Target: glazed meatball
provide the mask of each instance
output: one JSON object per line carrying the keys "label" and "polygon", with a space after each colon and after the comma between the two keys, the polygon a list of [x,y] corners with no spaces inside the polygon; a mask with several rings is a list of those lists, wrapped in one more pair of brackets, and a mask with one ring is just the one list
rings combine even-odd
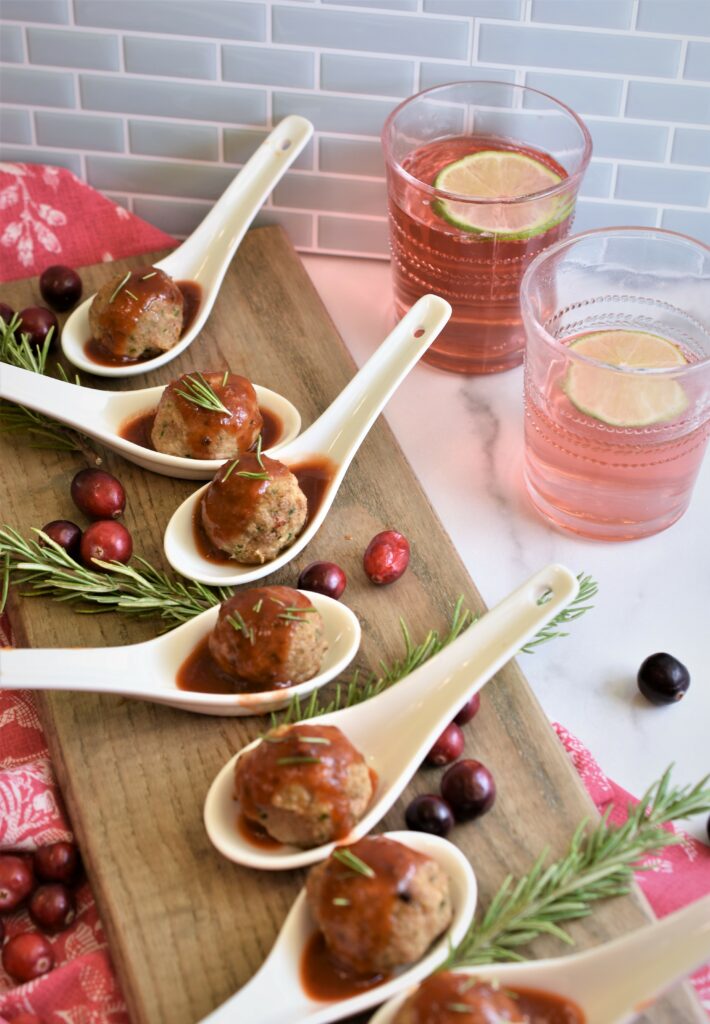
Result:
{"label": "glazed meatball", "polygon": [[236,762],[236,796],[247,819],[257,823],[278,841],[307,848],[345,837],[364,813],[372,797],[373,787],[370,772],[363,758],[337,727],[303,723],[295,726],[280,726],[270,731],[258,746],[242,755]]}
{"label": "glazed meatball", "polygon": [[529,1024],[529,1019],[516,1002],[505,993],[486,983],[476,981],[469,975],[450,972],[441,972],[428,977],[402,1006],[393,1019],[393,1024],[461,1024],[465,1020],[467,1024],[502,1024],[508,1022],[519,1024]]}
{"label": "glazed meatball", "polygon": [[323,619],[308,599],[297,590],[281,586],[267,586],[242,590],[221,605],[217,623],[209,638],[210,654],[221,670],[261,690],[283,687],[306,681],[318,673],[327,647]]}
{"label": "glazed meatball", "polygon": [[[359,975],[387,974],[396,968],[419,960],[438,936],[447,928],[453,916],[448,877],[439,864],[431,858],[383,836],[371,836],[334,852],[329,859],[312,869],[305,884],[309,906],[330,954],[338,964]],[[347,864],[353,855],[361,863],[353,867]]]}
{"label": "glazed meatball", "polygon": [[183,319],[183,296],[177,284],[161,270],[148,266],[131,271],[130,275],[119,274],[97,292],[89,309],[89,321],[92,335],[106,352],[119,359],[135,360],[171,349],[181,337]]}
{"label": "glazed meatball", "polygon": [[[156,451],[175,456],[199,459],[227,459],[237,456],[253,447],[262,429],[263,422],[254,388],[246,378],[230,373],[218,372],[198,373],[185,374],[165,389],[158,406],[151,434],[152,443]],[[222,405],[221,409],[205,407],[199,400],[206,393],[214,396],[215,405]]]}
{"label": "glazed meatball", "polygon": [[247,453],[221,467],[201,499],[200,514],[202,527],[210,543],[219,551],[244,564],[261,564],[272,559],[299,534],[307,518],[307,500],[294,476],[285,465],[266,456]]}

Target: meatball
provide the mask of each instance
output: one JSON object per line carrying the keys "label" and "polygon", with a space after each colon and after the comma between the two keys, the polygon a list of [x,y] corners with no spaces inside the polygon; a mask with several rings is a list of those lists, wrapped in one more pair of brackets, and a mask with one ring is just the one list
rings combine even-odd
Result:
{"label": "meatball", "polygon": [[529,1019],[510,996],[486,983],[476,981],[469,975],[450,972],[441,972],[428,977],[402,1006],[393,1019],[392,1024],[460,1024],[464,1020],[469,1024],[503,1024],[507,1022],[518,1024],[529,1024]]}
{"label": "meatball", "polygon": [[180,338],[183,322],[183,296],[177,284],[161,270],[147,266],[116,276],[97,292],[89,309],[89,321],[92,335],[105,351],[117,358],[135,360],[171,349]]}
{"label": "meatball", "polygon": [[[387,974],[396,968],[419,960],[438,936],[447,928],[453,918],[448,876],[435,860],[383,836],[369,836],[352,845],[335,851],[331,857],[311,870],[306,883],[307,901],[330,954],[338,964],[359,975]],[[354,856],[356,860],[354,868],[347,863]]]}
{"label": "meatball", "polygon": [[[254,388],[246,378],[227,372],[188,373],[166,387],[160,400],[151,434],[152,444],[156,450],[166,454],[197,459],[229,459],[247,451],[257,442],[263,423]],[[205,407],[204,400],[205,393],[209,403],[222,408]]]}
{"label": "meatball", "polygon": [[200,505],[201,523],[207,538],[216,549],[245,564],[261,564],[272,559],[298,535],[307,519],[307,500],[300,488],[297,479],[284,464],[265,456],[248,453],[222,466],[202,497]]}
{"label": "meatball", "polygon": [[222,604],[216,625],[208,639],[210,654],[221,670],[262,690],[282,687],[305,681],[317,674],[327,647],[323,619],[308,599],[298,591],[285,586],[267,586],[242,590]]}
{"label": "meatball", "polygon": [[280,842],[308,848],[345,837],[363,815],[372,798],[373,786],[369,770],[362,756],[337,727],[303,723],[291,726],[280,726],[270,731],[258,746],[242,755],[236,762],[235,791],[245,817],[257,823]]}

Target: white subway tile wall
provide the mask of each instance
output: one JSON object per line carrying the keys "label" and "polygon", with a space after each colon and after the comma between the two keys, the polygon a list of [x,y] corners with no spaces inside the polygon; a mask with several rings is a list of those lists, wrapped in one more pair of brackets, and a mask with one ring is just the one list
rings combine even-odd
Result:
{"label": "white subway tile wall", "polygon": [[662,226],[710,241],[710,0],[198,0],[1,0],[0,11],[0,160],[50,162],[66,167],[142,217],[180,238],[192,231],[272,125],[289,113],[302,113],[314,122],[317,134],[260,213],[259,223],[282,223],[299,249],[380,257],[387,254],[384,167],[378,134],[388,113],[407,95],[444,82],[481,78],[526,84],[556,96],[584,116],[594,140],[594,154],[578,203],[576,230],[623,223]]}

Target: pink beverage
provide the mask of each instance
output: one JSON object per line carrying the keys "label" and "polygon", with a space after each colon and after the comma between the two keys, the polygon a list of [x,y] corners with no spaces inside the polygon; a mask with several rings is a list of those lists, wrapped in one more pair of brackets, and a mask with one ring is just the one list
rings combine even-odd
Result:
{"label": "pink beverage", "polygon": [[627,540],[651,535],[672,525],[687,509],[710,434],[710,248],[674,233],[651,229],[621,228],[590,232],[570,238],[545,253],[532,264],[522,284],[522,307],[528,339],[525,374],[525,483],[534,506],[555,525],[585,536],[606,540]]}
{"label": "pink beverage", "polygon": [[525,269],[536,255],[569,233],[578,189],[591,154],[590,134],[575,113],[549,96],[526,87],[497,82],[461,82],[429,89],[405,101],[390,115],[382,133],[386,161],[395,309],[400,318],[418,298],[431,291],[450,301],[454,314],[423,359],[442,369],[465,374],[481,374],[503,371],[522,362],[525,341],[518,294]]}

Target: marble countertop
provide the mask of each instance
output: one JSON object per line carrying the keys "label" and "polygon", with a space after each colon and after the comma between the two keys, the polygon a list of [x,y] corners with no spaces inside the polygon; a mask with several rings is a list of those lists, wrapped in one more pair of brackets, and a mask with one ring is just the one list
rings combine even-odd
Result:
{"label": "marble countertop", "polygon": [[[421,364],[410,375],[387,406],[386,417],[487,604],[494,604],[542,565],[559,560],[574,571],[592,574],[600,586],[594,609],[570,626],[570,636],[542,646],[534,655],[521,655],[521,666],[548,716],[564,725],[586,745],[611,777],[637,796],[674,761],[676,783],[694,783],[710,770],[710,456],[706,457],[689,510],[677,524],[655,537],[618,544],[589,541],[556,531],[536,513],[526,497],[522,477],[522,367],[499,375],[476,378],[451,375]],[[383,261],[304,255],[304,263],[329,312],[359,366],[393,327],[389,265]],[[674,706],[654,707],[637,692],[636,671],[645,657],[660,649],[676,655],[690,670],[692,684],[684,699]],[[704,819],[693,822],[689,831],[707,841]],[[406,523],[390,525],[406,532]]]}

